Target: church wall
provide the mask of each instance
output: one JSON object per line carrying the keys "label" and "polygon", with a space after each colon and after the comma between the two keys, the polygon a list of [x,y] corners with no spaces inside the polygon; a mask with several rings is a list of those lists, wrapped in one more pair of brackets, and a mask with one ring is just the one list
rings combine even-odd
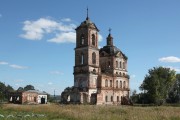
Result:
{"label": "church wall", "polygon": [[83,87],[88,87],[88,79],[89,79],[87,75],[83,74],[77,74],[79,75],[75,75],[74,78],[74,86],[76,87],[85,88]]}

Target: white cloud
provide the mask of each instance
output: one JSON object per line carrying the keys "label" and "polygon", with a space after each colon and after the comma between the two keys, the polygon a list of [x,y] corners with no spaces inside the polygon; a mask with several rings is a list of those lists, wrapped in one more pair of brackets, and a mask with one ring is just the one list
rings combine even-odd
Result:
{"label": "white cloud", "polygon": [[10,63],[4,61],[0,61],[0,65],[6,65]]}
{"label": "white cloud", "polygon": [[61,43],[69,42],[70,43],[75,43],[76,41],[76,33],[72,32],[67,32],[65,33],[66,32],[58,34],[55,36],[57,37],[47,40],[48,42]]}
{"label": "white cloud", "polygon": [[48,82],[48,85],[52,85],[53,83],[52,82]]}
{"label": "white cloud", "polygon": [[15,84],[17,86],[21,86],[19,84]]}
{"label": "white cloud", "polygon": [[[20,37],[30,40],[42,40],[43,38],[46,34],[51,34],[55,36],[47,41],[51,42],[59,43],[68,42],[73,42],[74,44],[74,36],[75,32],[74,28],[77,26],[74,24],[69,24],[67,25],[62,22],[58,22],[54,20],[52,20],[48,18],[41,18],[35,21],[30,21],[28,20],[24,22],[23,30],[25,33],[20,35]],[[63,20],[70,21],[70,19],[69,19],[65,19]],[[72,36],[73,33],[73,38]],[[69,35],[71,36],[66,36]],[[55,34],[56,32],[56,36]]]}
{"label": "white cloud", "polygon": [[71,19],[69,18],[64,18],[62,19],[61,20],[61,21],[66,22],[71,22]]}
{"label": "white cloud", "polygon": [[159,61],[162,62],[169,62],[173,63],[180,62],[180,58],[173,56],[168,56],[170,57],[165,57],[159,58]]}
{"label": "white cloud", "polygon": [[61,75],[65,74],[64,73],[60,71],[51,71],[50,74]]}
{"label": "white cloud", "polygon": [[21,82],[25,81],[21,79],[17,79],[13,81],[19,83],[17,82]]}
{"label": "white cloud", "polygon": [[179,73],[180,72],[180,68],[174,68],[175,71]]}
{"label": "white cloud", "polygon": [[29,67],[17,65],[15,64],[11,64],[13,65],[8,65],[11,67],[15,69],[27,69]]}
{"label": "white cloud", "polygon": [[[39,19],[34,21],[30,21],[28,20],[23,23],[24,25],[22,29],[24,32],[24,34],[22,34],[19,36],[25,39],[32,40],[42,40],[45,35],[48,35],[53,37],[47,40],[48,42],[59,43],[75,43],[76,41],[76,37],[75,28],[77,27],[72,21],[70,18],[65,18],[60,20],[62,21],[56,21],[49,18],[41,18]],[[102,35],[98,34],[99,39],[99,43],[103,39]],[[68,21],[68,25],[67,23]]]}
{"label": "white cloud", "polygon": [[99,41],[100,43],[103,39],[103,38],[101,34],[98,34]]}
{"label": "white cloud", "polygon": [[132,79],[133,79],[137,76],[133,74],[129,77]]}

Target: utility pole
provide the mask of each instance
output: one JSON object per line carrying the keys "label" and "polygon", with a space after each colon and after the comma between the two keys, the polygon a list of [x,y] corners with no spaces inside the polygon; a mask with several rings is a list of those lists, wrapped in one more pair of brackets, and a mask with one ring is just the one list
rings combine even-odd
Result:
{"label": "utility pole", "polygon": [[55,88],[54,91],[54,102],[56,102],[55,92]]}

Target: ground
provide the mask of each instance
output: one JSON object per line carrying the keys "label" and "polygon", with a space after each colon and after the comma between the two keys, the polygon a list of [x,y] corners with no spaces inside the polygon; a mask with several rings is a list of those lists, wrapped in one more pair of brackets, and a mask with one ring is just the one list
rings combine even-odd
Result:
{"label": "ground", "polygon": [[5,105],[1,105],[0,112],[0,120],[2,119],[7,120],[7,119],[12,120],[20,120],[18,119],[25,120],[180,120],[180,107],[165,106],[151,107],[145,107],[125,106],[112,106],[110,105],[106,106],[98,105],[100,106],[90,105],[61,105],[57,104],[37,105],[23,105],[7,104],[3,104]]}

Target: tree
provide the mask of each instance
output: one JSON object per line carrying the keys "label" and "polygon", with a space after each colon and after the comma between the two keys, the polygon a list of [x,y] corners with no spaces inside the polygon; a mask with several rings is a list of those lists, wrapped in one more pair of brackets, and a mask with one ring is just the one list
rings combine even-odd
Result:
{"label": "tree", "polygon": [[141,90],[143,90],[146,97],[144,99],[147,103],[162,104],[166,99],[170,90],[170,89],[173,85],[176,79],[176,75],[174,70],[170,70],[170,68],[158,67],[154,67],[154,68],[149,70],[147,75],[146,75],[144,80],[140,87]]}
{"label": "tree", "polygon": [[31,90],[35,90],[34,86],[30,85],[28,85],[24,87],[24,91]]}
{"label": "tree", "polygon": [[0,100],[7,100],[9,96],[10,91],[11,92],[15,90],[9,85],[6,86],[5,83],[0,82]]}
{"label": "tree", "polygon": [[138,103],[139,97],[139,93],[138,95],[136,90],[134,90],[133,89],[132,94],[130,97],[133,103]]}
{"label": "tree", "polygon": [[25,89],[22,87],[20,87],[16,90],[19,91],[23,91]]}
{"label": "tree", "polygon": [[172,103],[176,103],[180,102],[180,74],[177,74],[176,76],[176,80],[169,93],[168,96],[167,102]]}

